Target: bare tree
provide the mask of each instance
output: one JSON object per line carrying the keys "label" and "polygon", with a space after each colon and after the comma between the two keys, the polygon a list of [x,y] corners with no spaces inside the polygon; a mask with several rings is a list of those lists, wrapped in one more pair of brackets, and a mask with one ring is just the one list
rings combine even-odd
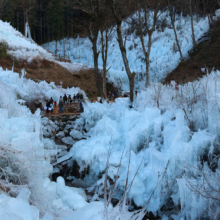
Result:
{"label": "bare tree", "polygon": [[176,30],[175,24],[175,20],[176,10],[175,6],[172,6],[172,4],[170,0],[167,0],[168,8],[171,20],[171,23],[174,31],[176,43],[178,48],[178,52],[179,50],[181,61],[183,58],[183,57],[179,42]]}
{"label": "bare tree", "polygon": [[[130,69],[126,51],[125,42],[123,39],[122,32],[122,22],[123,20],[122,7],[124,11],[125,9],[126,11],[125,7],[130,3],[125,0],[107,0],[108,5],[113,15],[114,19],[116,23],[117,33],[117,38],[121,53],[127,75],[129,80],[130,88],[130,101],[131,107],[134,100],[134,81],[135,75],[134,71],[133,74]],[[132,2],[131,0],[130,2]]]}
{"label": "bare tree", "polygon": [[101,24],[103,13],[104,7],[103,9],[104,1],[98,0],[76,0],[72,1],[68,0],[67,3],[71,7],[76,10],[80,10],[83,14],[84,18],[78,21],[78,27],[86,37],[88,37],[91,43],[92,43],[92,47],[94,64],[94,71],[96,83],[99,95],[103,96],[101,88],[99,81],[100,73],[99,75],[98,63],[98,59],[100,52],[97,47],[97,41],[99,32],[101,29]]}
{"label": "bare tree", "polygon": [[197,45],[195,38],[194,29],[193,13],[193,10],[194,0],[179,0],[178,2],[181,4],[186,4],[184,5],[188,7],[191,21],[191,26],[192,36],[193,46],[196,47]]}
{"label": "bare tree", "polygon": [[219,5],[220,1],[218,0],[212,0],[206,1],[208,0],[202,0],[203,15],[204,19],[207,15],[208,16],[210,29],[213,26],[214,20],[213,18],[216,10],[220,5],[220,3]]}
{"label": "bare tree", "polygon": [[24,19],[24,36],[25,34],[26,27],[26,22],[29,23],[29,15],[31,10],[34,9],[35,5],[35,0],[22,0],[19,2],[22,12],[23,10],[24,15],[23,13]]}
{"label": "bare tree", "polygon": [[[152,44],[152,35],[156,28],[156,23],[158,19],[161,14],[160,10],[162,9],[162,1],[160,0],[155,0],[151,1],[147,0],[144,0],[142,5],[144,12],[144,27],[146,28],[148,35],[148,48],[147,52],[146,49],[144,39],[143,28],[141,12],[141,0],[138,0],[138,6],[139,24],[140,38],[145,59],[146,67],[146,79],[145,84],[146,88],[149,84],[150,82],[150,56]],[[151,26],[148,18],[149,10],[152,9],[153,23]]]}
{"label": "bare tree", "polygon": [[107,73],[111,67],[110,66],[107,70],[107,66],[108,50],[108,45],[109,39],[112,35],[114,31],[113,27],[112,26],[109,30],[107,26],[103,26],[105,27],[101,28],[101,39],[102,47],[101,51],[103,64],[103,95],[105,99],[107,98],[106,83],[106,77]]}

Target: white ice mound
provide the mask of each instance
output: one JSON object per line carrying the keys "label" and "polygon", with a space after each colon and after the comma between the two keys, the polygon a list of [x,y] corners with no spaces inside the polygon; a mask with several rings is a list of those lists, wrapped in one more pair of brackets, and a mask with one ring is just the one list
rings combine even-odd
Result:
{"label": "white ice mound", "polygon": [[66,186],[65,187],[65,182],[63,178],[62,177],[58,177],[57,180],[57,193],[60,197],[64,205],[65,205],[72,209],[77,210],[81,209],[83,207],[88,204],[85,200],[85,195],[82,196],[77,190],[72,190],[70,187]]}
{"label": "white ice mound", "polygon": [[62,220],[103,220],[105,219],[103,213],[104,215],[104,203],[102,202],[93,202],[88,204],[79,210],[76,211],[72,214],[65,218],[61,219]]}
{"label": "white ice mound", "polygon": [[29,193],[27,189],[23,189],[17,198],[12,198],[7,196],[3,194],[0,195],[0,219],[3,220],[39,220],[39,213],[38,209],[34,206],[31,206],[25,198],[27,198],[28,197],[30,192]]}
{"label": "white ice mound", "polygon": [[70,133],[70,134],[73,138],[74,139],[78,140],[82,139],[83,136],[82,133],[76,130],[72,130]]}

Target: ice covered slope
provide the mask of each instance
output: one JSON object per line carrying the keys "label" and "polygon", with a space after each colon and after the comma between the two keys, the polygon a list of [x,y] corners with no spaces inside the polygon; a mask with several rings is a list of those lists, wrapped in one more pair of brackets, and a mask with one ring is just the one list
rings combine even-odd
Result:
{"label": "ice covered slope", "polygon": [[33,58],[38,57],[42,58],[43,59],[54,60],[54,58],[51,53],[48,52],[43,48],[39,46],[35,43],[33,43],[27,38],[23,36],[20,32],[16,30],[8,23],[1,20],[0,21],[0,42],[5,42],[8,44],[9,50],[8,52],[12,55],[19,59],[22,59],[27,60],[30,62]]}
{"label": "ice covered slope", "polygon": [[52,53],[48,52],[47,50],[42,47],[31,41],[27,38],[23,36],[20,32],[16,30],[8,23],[1,20],[0,21],[0,42],[4,42],[7,43],[8,47],[8,53],[19,60],[26,60],[30,63],[34,58],[50,60],[58,63],[65,68],[71,71],[77,70],[76,71],[86,67],[82,64],[77,64],[60,62],[56,61]]}
{"label": "ice covered slope", "polygon": [[[125,188],[129,162],[130,160],[129,175],[129,185],[135,176],[133,184],[128,193],[128,197],[132,199],[137,206],[144,206],[147,202],[158,183],[162,178],[165,167],[169,164],[165,175],[151,199],[147,207],[148,211],[160,213],[161,207],[171,208],[171,212],[163,214],[168,216],[163,219],[171,219],[171,214],[175,214],[175,208],[181,203],[181,211],[174,219],[186,219],[193,220],[212,215],[207,211],[213,204],[214,212],[219,210],[218,203],[211,199],[207,199],[189,188],[189,184],[195,187],[204,186],[211,195],[220,199],[218,193],[206,184],[203,173],[207,176],[209,185],[218,187],[220,167],[219,150],[219,130],[220,118],[219,110],[220,102],[219,95],[220,71],[216,71],[198,81],[180,86],[178,91],[171,85],[166,86],[159,83],[153,83],[148,88],[137,95],[133,109],[129,109],[129,99],[123,98],[116,99],[115,103],[111,104],[89,103],[85,106],[85,110],[75,127],[85,127],[88,136],[87,140],[82,140],[74,144],[68,154],[59,159],[59,163],[68,159],[76,160],[82,171],[89,166],[89,173],[86,178],[90,180],[97,180],[92,188],[98,194],[102,195],[107,157],[110,150],[109,173],[110,178],[114,180],[120,166],[115,196],[119,199]],[[209,164],[211,160],[215,169],[214,173]],[[208,162],[202,161],[205,157],[209,158]],[[169,207],[168,200],[173,204]],[[71,160],[69,164],[71,169],[72,164]],[[120,158],[123,153],[122,162]]]}
{"label": "ice covered slope", "polygon": [[[164,22],[168,26],[163,30],[159,27],[153,34],[152,41],[153,41],[150,59],[151,80],[155,82],[164,79],[168,73],[169,73],[177,66],[180,61],[180,56],[178,52],[173,50],[175,41],[174,31],[171,28],[170,18],[167,11],[161,15],[159,20]],[[126,46],[129,63],[131,70],[137,72],[145,72],[145,64],[143,61],[144,57],[139,37],[134,33],[130,33],[130,24],[123,22],[122,29],[124,37],[127,36]],[[88,66],[93,66],[92,46],[88,38],[78,38],[74,39],[65,39],[66,54],[70,56],[70,58],[73,62],[82,63]],[[117,84],[118,78],[120,78],[123,83],[128,83],[125,71],[122,71],[124,67],[115,32],[109,43],[109,48],[108,67],[112,66],[107,76],[109,79]],[[191,28],[190,17],[178,16],[177,15],[175,24],[182,52],[184,57],[187,57],[189,50],[193,47],[191,35]],[[195,16],[194,21],[195,36],[197,41],[205,32],[209,30],[208,18],[199,18],[198,23]],[[43,45],[45,48],[53,52],[55,51],[55,41]],[[58,41],[58,54],[63,54],[63,41]],[[101,50],[101,43],[99,35],[98,44],[98,50]],[[131,19],[138,20],[138,14],[134,14]],[[100,54],[99,59],[99,65],[102,69],[102,60]],[[148,37],[146,35],[145,42],[147,48]],[[219,15],[220,11],[217,11],[216,14]],[[128,22],[132,22],[129,18]]]}
{"label": "ice covered slope", "polygon": [[[85,192],[81,189],[72,188],[65,186],[65,182],[61,177],[55,182],[51,182],[48,177],[51,173],[53,168],[50,164],[50,156],[56,153],[56,147],[53,141],[49,142],[46,147],[42,132],[41,117],[39,108],[33,115],[26,106],[22,104],[26,101],[35,100],[41,101],[45,98],[49,99],[51,96],[54,100],[58,100],[59,96],[64,94],[82,92],[78,88],[64,89],[56,86],[52,83],[41,82],[37,83],[29,79],[24,78],[24,70],[21,78],[19,74],[11,71],[5,71],[0,68],[0,161],[0,220],[40,220],[40,214],[43,220],[49,220],[60,219],[74,213],[73,210],[79,210],[85,206],[90,210],[90,206],[86,201]],[[101,203],[94,203],[92,209],[95,206],[104,207]],[[93,215],[99,215],[99,213],[93,211]],[[4,188],[7,188],[7,192],[4,192]],[[12,193],[14,198],[10,197]]]}

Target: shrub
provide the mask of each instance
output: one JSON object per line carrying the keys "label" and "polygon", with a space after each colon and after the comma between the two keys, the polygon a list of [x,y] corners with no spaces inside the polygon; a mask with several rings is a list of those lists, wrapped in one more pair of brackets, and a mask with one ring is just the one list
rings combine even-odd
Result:
{"label": "shrub", "polygon": [[19,188],[23,187],[27,182],[27,177],[25,172],[25,168],[21,159],[21,153],[15,150],[11,149],[11,147],[9,146],[0,146],[0,182],[1,190],[5,191],[5,192],[10,190],[15,191]]}
{"label": "shrub", "polygon": [[7,58],[9,55],[7,53],[8,46],[6,42],[0,42],[0,58]]}

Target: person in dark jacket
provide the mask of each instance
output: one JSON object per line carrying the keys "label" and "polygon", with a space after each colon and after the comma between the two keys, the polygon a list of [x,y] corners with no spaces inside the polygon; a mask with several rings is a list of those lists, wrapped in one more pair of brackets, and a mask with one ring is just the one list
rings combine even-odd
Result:
{"label": "person in dark jacket", "polygon": [[70,94],[68,97],[68,104],[70,105],[72,101],[71,96]]}
{"label": "person in dark jacket", "polygon": [[64,94],[63,99],[64,103],[67,103],[67,96],[68,95]]}
{"label": "person in dark jacket", "polygon": [[81,100],[80,102],[80,112],[83,113],[84,111],[83,104]]}
{"label": "person in dark jacket", "polygon": [[115,90],[113,92],[113,97],[114,99],[117,98],[117,94]]}
{"label": "person in dark jacket", "polygon": [[62,114],[63,112],[63,102],[61,101],[59,101],[59,114]]}
{"label": "person in dark jacket", "polygon": [[47,113],[49,113],[50,103],[50,101],[47,101],[46,108],[47,106]]}
{"label": "person in dark jacket", "polygon": [[54,101],[52,97],[50,99],[50,103],[53,103]]}

